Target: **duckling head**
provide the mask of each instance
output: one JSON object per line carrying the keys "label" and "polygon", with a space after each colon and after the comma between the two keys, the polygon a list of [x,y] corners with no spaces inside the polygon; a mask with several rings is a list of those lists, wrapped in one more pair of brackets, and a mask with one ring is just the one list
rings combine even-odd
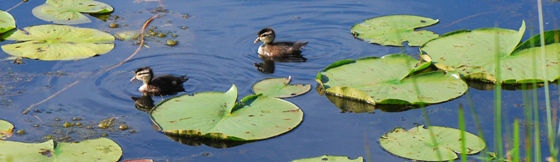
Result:
{"label": "duckling head", "polygon": [[147,84],[152,80],[153,76],[153,72],[151,68],[149,67],[140,67],[142,68],[138,68],[135,72],[135,76],[129,81],[140,80],[142,80],[144,84]]}
{"label": "duckling head", "polygon": [[275,38],[275,33],[273,29],[271,28],[265,28],[260,31],[259,31],[257,35],[258,35],[257,39],[253,42],[256,43],[260,41],[261,41],[265,44],[269,44],[273,42]]}

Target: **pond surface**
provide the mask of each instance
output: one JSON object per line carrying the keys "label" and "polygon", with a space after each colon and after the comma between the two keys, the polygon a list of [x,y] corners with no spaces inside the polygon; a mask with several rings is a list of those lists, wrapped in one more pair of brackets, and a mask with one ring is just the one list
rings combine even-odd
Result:
{"label": "pond surface", "polygon": [[[134,129],[136,133],[114,130],[108,132],[108,136],[122,146],[124,152],[123,159],[150,158],[157,160],[182,161],[289,161],[295,159],[320,156],[324,154],[348,156],[352,158],[370,156],[373,161],[404,161],[381,149],[378,143],[378,138],[395,127],[409,128],[425,124],[421,108],[402,112],[344,113],[327,99],[313,90],[304,95],[286,100],[298,105],[305,112],[304,120],[299,127],[290,132],[277,137],[222,149],[202,145],[196,146],[181,144],[154,130],[147,113],[137,110],[131,97],[137,97],[141,95],[137,90],[141,82],[129,82],[135,69],[144,66],[151,66],[157,74],[186,75],[191,79],[184,84],[187,93],[210,91],[227,91],[233,83],[238,87],[240,97],[251,94],[251,85],[262,79],[293,76],[292,83],[304,83],[316,86],[315,77],[318,71],[335,61],[404,52],[417,57],[417,48],[386,47],[367,43],[354,38],[349,32],[352,26],[369,18],[394,14],[407,14],[423,16],[441,20],[439,24],[425,29],[441,34],[455,30],[498,26],[503,28],[518,29],[524,19],[528,27],[525,39],[537,32],[537,2],[525,0],[472,1],[434,1],[430,3],[402,0],[341,1],[335,0],[307,1],[228,1],[224,0],[172,1],[165,0],[160,3],[169,11],[157,13],[164,14],[150,23],[159,30],[176,32],[179,44],[173,48],[162,44],[167,38],[147,41],[149,48],[143,48],[132,60],[108,71],[103,70],[118,63],[131,55],[137,47],[133,42],[117,41],[114,50],[102,56],[76,61],[41,61],[24,59],[25,64],[17,65],[8,60],[0,62],[0,112],[0,119],[12,122],[17,128],[27,130],[27,134],[10,138],[17,141],[43,141],[42,137],[49,134],[83,135],[79,130],[61,129],[59,125],[75,117],[82,118],[81,122],[94,124],[104,119],[112,117]],[[256,53],[259,44],[253,44],[257,32],[264,27],[271,27],[276,30],[277,40],[294,41],[310,41],[303,53],[308,61],[303,63],[285,62],[276,63],[274,74],[260,73],[252,64],[261,62]],[[154,15],[152,11],[159,7],[159,2],[145,2],[98,0],[113,6],[120,19],[105,22],[92,18],[93,23],[83,24],[77,26],[95,28],[113,33],[123,30],[140,30],[145,21]],[[493,151],[494,115],[494,91],[470,88],[468,93],[472,99],[489,148]],[[432,125],[458,128],[458,104],[469,106],[467,95],[448,102],[429,106],[425,109]],[[503,90],[504,126],[510,127],[514,118],[523,118],[522,91],[507,91]],[[30,1],[10,11],[16,19],[19,28],[48,23],[31,16],[31,10],[43,1]],[[545,30],[557,29],[560,3],[544,1]],[[53,98],[33,108],[27,116],[20,113],[29,106],[43,100],[76,81],[77,83]],[[467,130],[473,133],[477,131],[469,109],[466,108]],[[0,1],[0,9],[5,10],[20,2],[15,0]],[[551,85],[553,103],[557,103],[557,85]],[[125,27],[112,29],[107,26],[111,21]],[[104,130],[93,131],[87,134],[95,136]],[[544,121],[544,109],[540,110],[541,121]],[[0,51],[0,59],[10,56]],[[163,97],[153,97],[156,103],[161,101]],[[548,155],[548,151],[543,151],[543,155]],[[541,139],[546,140],[544,132]],[[543,144],[543,150],[549,147]],[[182,18],[187,13],[189,18]],[[542,94],[542,87],[537,91]],[[545,101],[541,96],[539,102]],[[186,30],[180,26],[188,26]]]}

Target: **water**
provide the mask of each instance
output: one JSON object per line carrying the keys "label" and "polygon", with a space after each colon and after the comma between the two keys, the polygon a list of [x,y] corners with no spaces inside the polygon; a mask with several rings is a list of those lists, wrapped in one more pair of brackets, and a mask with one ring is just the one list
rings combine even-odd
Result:
{"label": "water", "polygon": [[[24,60],[25,64],[17,65],[7,61],[0,62],[0,85],[7,86],[0,94],[0,98],[3,102],[0,118],[14,123],[18,129],[25,129],[29,134],[10,138],[17,141],[42,141],[41,137],[52,132],[56,124],[55,117],[68,122],[73,117],[80,117],[84,123],[95,123],[104,118],[114,117],[135,129],[137,133],[110,132],[109,137],[121,145],[124,152],[123,159],[150,158],[158,160],[183,161],[187,160],[206,161],[287,161],[326,154],[354,157],[370,155],[374,161],[403,161],[385,152],[378,144],[378,138],[386,132],[396,127],[410,128],[418,124],[425,124],[421,111],[417,109],[395,113],[388,113],[377,110],[373,113],[343,113],[324,96],[320,96],[314,89],[301,97],[287,99],[299,106],[305,113],[304,122],[294,130],[278,137],[225,149],[218,149],[206,146],[187,146],[174,141],[154,130],[147,114],[134,108],[134,102],[129,97],[141,96],[137,89],[142,83],[129,81],[135,69],[144,66],[151,66],[157,74],[186,74],[191,79],[184,84],[188,93],[211,91],[226,91],[234,83],[238,88],[240,97],[251,94],[251,84],[265,78],[292,76],[294,83],[316,84],[314,79],[318,71],[335,61],[404,52],[417,57],[417,48],[386,47],[369,44],[354,38],[349,32],[352,26],[369,18],[393,14],[405,14],[418,15],[439,19],[440,23],[427,29],[440,34],[455,30],[497,26],[517,30],[524,19],[529,27],[525,39],[537,28],[536,1],[485,1],[473,2],[439,1],[429,3],[403,0],[393,1],[374,0],[370,1],[250,1],[201,0],[197,1],[162,1],[169,11],[165,16],[155,19],[150,25],[162,30],[176,31],[180,45],[171,48],[154,41],[147,41],[149,48],[144,48],[130,61],[109,71],[102,70],[120,62],[132,54],[136,48],[131,42],[117,41],[115,49],[107,54],[101,56],[78,61],[50,61]],[[252,63],[262,62],[257,56],[256,51],[259,45],[252,43],[258,31],[265,27],[273,27],[277,33],[277,40],[294,41],[310,41],[303,53],[308,60],[303,63],[277,63],[274,74],[265,74],[256,70]],[[93,18],[93,23],[83,24],[78,26],[95,28],[114,33],[120,30],[139,30],[146,19],[154,15],[149,11],[158,7],[158,2],[144,2],[99,0],[115,7],[114,15],[120,16],[119,24],[129,24],[126,28],[113,29],[106,27],[110,24]],[[473,98],[489,148],[493,151],[493,91],[469,88],[469,93]],[[467,98],[463,96],[450,102],[429,106],[427,109],[431,124],[458,128],[457,109],[459,104],[468,105]],[[521,91],[503,91],[505,119],[509,124],[515,117],[522,118],[522,109],[514,104],[521,104]],[[30,10],[43,2],[31,1],[11,11],[20,28],[31,25],[49,24],[30,15]],[[559,3],[544,2],[546,30],[556,29]],[[44,99],[68,85],[77,81],[78,83],[50,100],[35,107],[41,113],[20,114],[25,108]],[[475,134],[476,128],[467,110],[467,130]],[[5,10],[20,1],[0,1],[0,9]],[[0,52],[0,58],[7,58],[7,54]],[[188,19],[180,18],[184,14],[190,14]],[[188,26],[189,30],[182,30],[179,26]],[[162,98],[154,97],[155,102],[160,102]],[[557,92],[554,84],[551,92]],[[33,124],[41,124],[36,129]]]}

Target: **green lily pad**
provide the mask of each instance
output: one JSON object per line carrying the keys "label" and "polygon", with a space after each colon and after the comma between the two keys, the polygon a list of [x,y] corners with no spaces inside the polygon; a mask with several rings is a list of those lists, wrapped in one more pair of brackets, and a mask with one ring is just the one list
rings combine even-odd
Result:
{"label": "green lily pad", "polygon": [[[461,141],[466,139],[466,147],[468,151],[466,154],[475,154],[483,150],[486,146],[484,141],[480,138],[470,133],[465,132],[465,139],[461,139],[461,130],[451,128],[435,126],[430,127],[437,143],[434,143],[430,135],[430,131],[422,126],[417,126],[407,131],[402,128],[396,128],[380,137],[379,142],[382,148],[395,155],[406,158],[423,161],[446,161],[456,159],[457,155],[456,152],[461,152]],[[441,158],[438,158],[438,151],[439,151]]]}
{"label": "green lily pad", "polygon": [[328,94],[378,104],[409,104],[416,105],[428,103],[437,103],[447,101],[460,96],[465,93],[468,87],[464,81],[455,73],[445,73],[441,71],[429,72],[416,74],[416,72],[427,68],[430,64],[429,62],[420,62],[413,58],[405,54],[391,54],[380,58],[376,57],[371,57],[354,60],[341,60],[330,65],[322,71],[318,73],[316,80],[326,91]]}
{"label": "green lily pad", "polygon": [[88,140],[77,143],[70,143],[58,142],[56,147],[54,151],[55,158],[60,159],[71,161],[90,161],[89,158],[92,161],[118,161],[122,155],[122,149],[118,144],[111,140],[107,138],[100,138],[98,139]]}
{"label": "green lily pad", "polygon": [[70,143],[58,142],[56,143],[52,140],[41,143],[26,143],[10,141],[0,141],[0,153],[1,151],[0,161],[74,161],[117,161],[122,155],[122,150],[120,146],[110,139],[104,138],[100,138],[98,139],[89,140],[76,143]]}
{"label": "green lily pad", "polygon": [[294,160],[291,162],[362,162],[364,161],[362,157],[358,157],[358,158],[352,160],[350,159],[346,156],[340,156],[326,155],[322,155],[324,156],[310,158],[306,158]]}
{"label": "green lily pad", "polygon": [[390,15],[388,16],[376,17],[364,21],[364,22],[354,25],[351,29],[351,33],[356,37],[370,43],[375,43],[383,45],[396,46],[403,46],[403,42],[408,41],[408,46],[419,46],[430,40],[438,37],[438,35],[430,31],[422,30],[415,30],[415,28],[431,26],[432,25],[438,23],[439,20],[418,16],[410,15]]}
{"label": "green lily pad", "polygon": [[6,121],[2,120],[0,120],[0,140],[3,140],[8,138],[12,136],[13,134],[13,130],[14,126],[10,123]]}
{"label": "green lily pad", "polygon": [[40,19],[51,22],[61,24],[78,24],[92,22],[89,18],[81,13],[108,13],[113,11],[113,9],[110,5],[92,0],[47,0],[46,3],[36,7],[32,10],[33,15]]}
{"label": "green lily pad", "polygon": [[10,36],[7,40],[16,40],[18,43],[2,45],[2,50],[11,55],[21,57],[44,60],[73,60],[86,58],[104,54],[112,50],[115,47],[113,43],[115,39],[112,35],[95,29],[83,28],[61,25],[41,25],[37,26],[31,26],[17,31]]}
{"label": "green lily pad", "polygon": [[[456,70],[463,75],[467,79],[493,82],[497,82],[498,71],[496,68],[500,69],[501,82],[506,84],[542,82],[547,80],[544,73],[548,71],[548,81],[553,81],[560,77],[558,52],[560,52],[560,43],[556,40],[558,36],[559,30],[545,32],[545,42],[544,46],[547,60],[543,63],[540,51],[540,35],[536,35],[525,42],[517,46],[521,39],[525,31],[525,23],[523,22],[519,30],[514,30],[498,28],[488,28],[478,29],[471,31],[455,31],[433,40],[426,43],[421,49],[426,54],[435,62],[437,62],[438,68]],[[541,68],[546,65],[546,71]],[[500,66],[496,67],[499,60]]]}
{"label": "green lily pad", "polygon": [[16,27],[15,20],[12,15],[7,12],[0,10],[0,34],[4,33],[13,29]]}
{"label": "green lily pad", "polygon": [[287,101],[262,95],[251,95],[242,99],[240,103],[236,103],[237,95],[237,89],[234,84],[227,92],[209,92],[197,93],[192,96],[188,95],[177,96],[166,100],[156,105],[150,113],[151,119],[164,133],[169,134],[188,136],[197,136],[215,139],[242,141],[257,140],[273,137],[289,131],[297,127],[303,119],[303,112],[295,105]]}
{"label": "green lily pad", "polygon": [[306,93],[311,90],[311,85],[309,84],[300,84],[290,85],[289,82],[291,81],[291,77],[287,77],[289,78],[270,78],[262,80],[254,84],[252,88],[255,94],[259,94],[261,93],[264,95],[271,97],[282,98],[286,98],[298,96]]}

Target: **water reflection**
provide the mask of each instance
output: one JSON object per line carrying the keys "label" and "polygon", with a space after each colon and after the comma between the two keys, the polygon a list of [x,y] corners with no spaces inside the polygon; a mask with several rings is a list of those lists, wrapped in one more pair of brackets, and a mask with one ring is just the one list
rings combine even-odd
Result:
{"label": "water reflection", "polygon": [[135,97],[131,96],[131,99],[134,101],[135,105],[136,108],[141,111],[148,112],[155,106],[154,103],[154,101],[150,95],[143,95],[139,97]]}
{"label": "water reflection", "polygon": [[293,55],[283,56],[279,57],[275,57],[269,56],[259,55],[259,58],[264,61],[260,63],[255,63],[253,64],[257,69],[259,71],[266,74],[270,74],[274,73],[275,67],[275,62],[305,62],[308,60],[300,54],[295,54]]}
{"label": "water reflection", "polygon": [[[532,84],[534,83],[530,83],[526,84],[505,84],[501,85],[501,88],[504,90],[527,90],[539,88],[544,86],[544,83],[540,83]],[[496,86],[496,84],[488,82],[485,82],[473,80],[466,80],[467,85],[470,87],[480,90],[494,90]]]}
{"label": "water reflection", "polygon": [[195,137],[191,137],[181,136],[169,134],[164,134],[168,137],[173,140],[182,144],[188,145],[191,146],[200,146],[204,144],[204,145],[215,148],[229,148],[241,145],[248,143],[250,143],[253,141],[234,141],[218,140],[206,138]]}

